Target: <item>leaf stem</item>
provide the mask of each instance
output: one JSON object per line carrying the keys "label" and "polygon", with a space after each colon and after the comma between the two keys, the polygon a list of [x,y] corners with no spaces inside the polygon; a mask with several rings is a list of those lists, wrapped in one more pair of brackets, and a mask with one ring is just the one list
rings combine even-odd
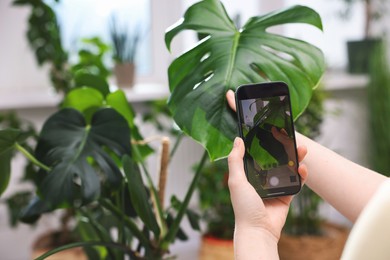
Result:
{"label": "leaf stem", "polygon": [[62,246],[61,246],[49,251],[42,255],[36,258],[35,260],[43,260],[50,256],[59,252],[73,248],[80,247],[86,247],[99,246],[110,247],[118,249],[122,251],[131,256],[132,260],[134,258],[136,259],[135,253],[125,246],[115,243],[110,243],[98,241],[88,241],[86,242],[78,242],[72,243]]}
{"label": "leaf stem", "polygon": [[15,143],[15,147],[34,164],[39,167],[43,169],[48,172],[52,169],[39,161],[30,153],[23,147],[17,143]]}
{"label": "leaf stem", "polygon": [[100,199],[99,201],[102,206],[112,212],[117,218],[122,220],[123,218],[124,223],[130,230],[133,234],[141,243],[141,244],[145,246],[146,251],[150,251],[150,242],[140,230],[136,224],[128,218],[124,216],[123,212],[122,212],[114,205],[109,201],[106,199]]}

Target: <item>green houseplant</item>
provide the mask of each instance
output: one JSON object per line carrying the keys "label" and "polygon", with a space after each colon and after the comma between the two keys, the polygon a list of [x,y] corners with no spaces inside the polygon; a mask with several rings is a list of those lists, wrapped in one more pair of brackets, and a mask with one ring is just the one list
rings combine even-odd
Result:
{"label": "green houseplant", "polygon": [[[47,120],[40,134],[35,150],[31,152],[20,148],[28,136],[15,129],[1,129],[1,156],[16,150],[23,152],[39,169],[38,195],[25,210],[23,215],[25,220],[33,220],[41,214],[59,207],[69,207],[76,211],[82,240],[58,249],[50,253],[81,245],[91,249],[86,251],[91,257],[121,259],[124,254],[134,258],[161,258],[168,253],[169,246],[180,234],[180,223],[184,216],[188,217],[194,228],[198,228],[187,208],[190,199],[201,176],[201,169],[207,158],[207,153],[203,156],[186,195],[182,202],[173,198],[171,206],[163,208],[156,188],[151,180],[146,167],[142,164],[144,156],[141,149],[134,140],[138,132],[133,121],[134,114],[122,91],[111,92],[104,84],[89,81],[81,86],[73,86],[72,91],[68,91],[59,110]],[[297,6],[249,20],[241,30],[237,29],[227,15],[221,3],[215,0],[205,0],[190,7],[186,13],[183,22],[167,31],[166,42],[168,46],[175,35],[185,29],[192,29],[210,36],[203,39],[199,45],[174,61],[168,71],[172,95],[168,103],[174,118],[183,131],[204,145],[212,160],[225,157],[230,150],[232,140],[236,133],[236,123],[234,113],[228,108],[224,95],[227,89],[233,89],[242,83],[259,81],[276,80],[286,81],[293,90],[293,113],[296,118],[302,112],[309,102],[312,90],[317,84],[325,68],[321,51],[307,43],[266,32],[270,26],[297,22],[311,24],[321,29],[321,20],[317,13],[307,7]],[[113,238],[108,231],[113,225],[121,232]],[[1,161],[5,169],[9,168],[9,160]],[[63,181],[64,186],[57,183],[59,179]]]}
{"label": "green houseplant", "polygon": [[110,35],[113,47],[113,57],[115,64],[114,71],[118,86],[123,87],[130,87],[134,84],[135,64],[135,57],[137,50],[140,38],[140,33],[139,28],[135,28],[131,33],[126,25],[120,25],[115,16],[112,16],[109,26]]}

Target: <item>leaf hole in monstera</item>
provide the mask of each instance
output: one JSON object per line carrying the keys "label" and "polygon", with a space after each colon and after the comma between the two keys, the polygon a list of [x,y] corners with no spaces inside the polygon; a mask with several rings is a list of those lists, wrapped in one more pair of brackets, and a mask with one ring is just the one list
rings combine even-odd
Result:
{"label": "leaf hole in monstera", "polygon": [[209,58],[211,54],[209,51],[208,53],[207,53],[201,57],[200,62],[202,62]]}
{"label": "leaf hole in monstera", "polygon": [[295,60],[293,56],[292,56],[287,53],[276,50],[268,46],[261,46],[262,48],[268,52],[273,54],[278,57],[286,61],[291,62]]}
{"label": "leaf hole in monstera", "polygon": [[206,73],[203,80],[194,85],[193,90],[197,89],[200,85],[206,82],[211,79],[214,75],[215,74],[211,71],[210,71]]}
{"label": "leaf hole in monstera", "polygon": [[79,186],[83,185],[82,184],[82,181],[80,177],[77,173],[74,173],[73,176],[73,183]]}

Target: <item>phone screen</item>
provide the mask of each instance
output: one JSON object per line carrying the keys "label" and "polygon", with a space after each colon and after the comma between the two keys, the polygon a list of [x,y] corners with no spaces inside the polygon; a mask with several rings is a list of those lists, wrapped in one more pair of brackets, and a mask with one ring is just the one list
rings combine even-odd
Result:
{"label": "phone screen", "polygon": [[[249,181],[255,188],[261,197],[271,197],[295,194],[300,190],[301,183],[298,171],[298,164],[294,131],[290,101],[287,86],[283,83],[265,83],[261,84],[241,86],[237,92],[238,113],[241,136],[244,140],[246,151],[244,160],[246,173]],[[240,95],[240,91],[245,93]]]}

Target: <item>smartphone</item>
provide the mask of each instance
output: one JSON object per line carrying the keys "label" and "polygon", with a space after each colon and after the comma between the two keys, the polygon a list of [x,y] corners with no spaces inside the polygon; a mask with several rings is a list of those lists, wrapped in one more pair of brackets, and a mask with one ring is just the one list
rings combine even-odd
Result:
{"label": "smartphone", "polygon": [[301,181],[298,171],[298,162],[295,135],[289,90],[287,84],[283,82],[268,82],[265,83],[242,85],[237,88],[236,93],[237,112],[240,136],[244,140],[245,146],[244,166],[248,180],[262,198],[267,198],[283,196],[295,194],[299,192],[301,188]]}

